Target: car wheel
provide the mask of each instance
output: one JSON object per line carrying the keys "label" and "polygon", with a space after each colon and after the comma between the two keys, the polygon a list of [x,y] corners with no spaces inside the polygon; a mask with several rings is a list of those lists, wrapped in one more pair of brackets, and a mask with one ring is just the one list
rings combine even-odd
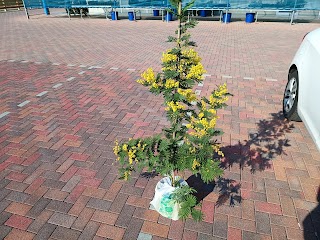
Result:
{"label": "car wheel", "polygon": [[290,120],[295,121],[301,121],[297,111],[298,99],[298,90],[299,88],[298,71],[295,69],[289,72],[288,81],[285,90],[283,100],[283,112],[285,117]]}

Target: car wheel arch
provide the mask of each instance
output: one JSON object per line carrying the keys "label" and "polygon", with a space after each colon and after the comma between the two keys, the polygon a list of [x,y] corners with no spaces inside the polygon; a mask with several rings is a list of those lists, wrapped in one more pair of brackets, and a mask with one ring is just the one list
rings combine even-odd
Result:
{"label": "car wheel arch", "polygon": [[291,66],[289,70],[288,77],[288,81],[289,79],[289,74],[293,72],[293,71],[297,71],[298,75],[299,78],[299,74],[297,66],[294,64],[292,65]]}

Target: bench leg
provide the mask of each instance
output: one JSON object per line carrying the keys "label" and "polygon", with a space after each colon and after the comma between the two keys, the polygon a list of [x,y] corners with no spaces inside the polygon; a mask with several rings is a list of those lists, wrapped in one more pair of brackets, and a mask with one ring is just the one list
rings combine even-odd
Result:
{"label": "bench leg", "polygon": [[69,20],[71,20],[70,9],[69,8],[65,9],[67,10],[67,12]]}
{"label": "bench leg", "polygon": [[290,24],[292,25],[293,24],[294,14],[295,16],[295,11],[293,10],[292,12]]}

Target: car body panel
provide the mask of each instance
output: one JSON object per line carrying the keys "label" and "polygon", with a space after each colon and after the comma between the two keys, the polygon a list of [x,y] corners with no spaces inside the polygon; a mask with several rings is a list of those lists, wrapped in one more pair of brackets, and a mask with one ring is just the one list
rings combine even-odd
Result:
{"label": "car body panel", "polygon": [[304,123],[310,134],[317,146],[320,151],[320,29],[318,29],[306,35],[297,52],[292,62],[291,66],[295,65],[298,71],[299,80],[298,99],[298,112],[299,116]]}

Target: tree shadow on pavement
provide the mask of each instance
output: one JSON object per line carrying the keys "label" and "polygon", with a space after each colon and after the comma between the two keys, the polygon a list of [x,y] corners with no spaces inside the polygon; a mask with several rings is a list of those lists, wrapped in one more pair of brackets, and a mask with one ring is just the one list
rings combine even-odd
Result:
{"label": "tree shadow on pavement", "polygon": [[[283,116],[282,112],[272,113],[270,119],[266,120],[265,119],[261,120],[257,123],[257,130],[249,134],[248,140],[232,145],[222,147],[221,149],[225,156],[224,157],[221,162],[222,168],[227,169],[235,165],[239,166],[241,171],[244,167],[249,167],[251,172],[262,171],[271,167],[270,161],[282,154],[285,154],[285,147],[290,146],[289,141],[285,136],[285,134],[291,132],[294,128],[293,124],[289,123]],[[218,193],[218,198],[216,204],[218,206],[224,204],[229,200],[231,206],[241,202],[242,199],[240,193],[241,183],[231,178],[224,178],[222,177],[211,183],[207,183],[203,182],[200,175],[192,175],[186,180],[189,186],[193,188],[197,191],[195,194],[199,202],[201,201],[212,192]],[[142,177],[152,178],[158,175],[154,173],[143,173]]]}
{"label": "tree shadow on pavement", "polygon": [[210,183],[206,183],[202,180],[200,175],[191,175],[186,181],[190,187],[191,187],[196,190],[196,193],[194,193],[195,198],[196,197],[198,202],[200,202],[206,198],[211,192],[214,192],[218,194],[218,199],[215,205],[219,206],[230,200],[230,205],[233,206],[238,202],[239,204],[241,201],[241,197],[239,194],[240,188],[240,184],[237,184],[235,180],[224,178],[220,178],[216,181],[214,181]]}
{"label": "tree shadow on pavement", "polygon": [[[248,140],[241,142],[240,141],[236,144],[222,147],[221,149],[225,156],[222,160],[221,166],[225,169],[231,168],[235,165],[239,166],[240,170],[246,167],[250,168],[251,173],[255,173],[257,171],[263,171],[266,169],[271,167],[271,161],[281,154],[285,154],[285,148],[290,146],[289,141],[284,134],[292,132],[294,125],[285,119],[282,112],[277,113],[272,113],[270,119],[266,119],[260,120],[257,124],[257,130],[253,132],[249,133]],[[217,205],[221,205],[230,200],[230,205],[234,205],[236,202],[240,202],[241,200],[240,192],[241,184],[232,179],[222,178],[216,182],[216,186],[219,190],[219,197],[217,201]]]}
{"label": "tree shadow on pavement", "polygon": [[318,188],[318,192],[317,196],[318,206],[311,211],[306,217],[303,221],[303,225],[304,237],[305,240],[319,240],[320,238],[320,185]]}
{"label": "tree shadow on pavement", "polygon": [[258,170],[261,171],[271,167],[270,161],[281,154],[285,153],[284,148],[290,146],[289,140],[285,138],[285,134],[291,132],[294,128],[293,124],[289,123],[283,116],[282,112],[276,113],[271,113],[272,118],[269,120],[260,120],[257,124],[257,131],[249,134],[249,140],[245,140],[244,142],[237,142],[239,144],[222,147],[222,150],[226,156],[222,162],[222,167],[226,168],[231,167],[235,164],[238,164],[241,169],[245,167],[250,167],[252,173]]}

